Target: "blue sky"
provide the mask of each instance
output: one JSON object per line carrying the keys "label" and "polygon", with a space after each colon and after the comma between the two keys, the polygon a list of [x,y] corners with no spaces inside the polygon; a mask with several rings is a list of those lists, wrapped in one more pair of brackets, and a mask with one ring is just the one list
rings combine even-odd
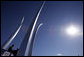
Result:
{"label": "blue sky", "polygon": [[[37,23],[36,27],[39,23],[43,23],[43,24],[39,30],[36,36],[35,43],[34,42],[33,54],[31,55],[36,56],[55,56],[59,55],[64,56],[77,56],[78,54],[82,56],[83,56],[83,35],[82,35],[75,37],[70,37],[62,30],[64,29],[71,24],[77,25],[80,29],[82,33],[83,31],[83,1],[46,1],[46,2],[37,22]],[[30,24],[34,18],[37,12],[41,6],[41,5],[43,1],[2,1],[1,4],[1,45],[3,45],[3,44],[8,38],[16,29],[20,23],[23,16],[24,16],[24,20],[25,19],[22,27],[20,31],[17,36],[16,36],[14,40],[10,45],[15,44],[15,48],[13,49],[19,48],[20,44],[26,33],[26,31]],[[71,39],[72,38],[74,39]]]}

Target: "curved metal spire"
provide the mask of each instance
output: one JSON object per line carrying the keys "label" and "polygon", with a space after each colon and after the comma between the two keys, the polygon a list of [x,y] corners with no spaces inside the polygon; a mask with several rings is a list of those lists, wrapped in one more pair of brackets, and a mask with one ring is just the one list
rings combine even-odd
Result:
{"label": "curved metal spire", "polygon": [[23,16],[21,23],[19,27],[12,36],[12,37],[9,38],[7,42],[3,45],[2,49],[7,49],[7,48],[16,36],[20,30],[22,26],[23,20],[24,22],[24,18]]}
{"label": "curved metal spire", "polygon": [[36,29],[33,35],[32,42],[29,50],[29,54],[27,55],[32,56],[32,52],[34,45],[36,36],[39,29],[43,24],[44,23],[40,23]]}
{"label": "curved metal spire", "polygon": [[30,51],[29,51],[31,43],[31,42],[33,35],[34,30],[38,19],[43,7],[45,3],[45,1],[44,1],[37,15],[34,23],[29,37],[26,49],[24,57],[25,56],[30,56],[28,55]]}

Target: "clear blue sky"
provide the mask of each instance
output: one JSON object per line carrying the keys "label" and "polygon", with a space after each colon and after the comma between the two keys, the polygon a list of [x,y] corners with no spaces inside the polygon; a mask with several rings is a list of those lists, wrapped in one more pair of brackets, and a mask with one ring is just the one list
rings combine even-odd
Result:
{"label": "clear blue sky", "polygon": [[[35,43],[34,42],[33,54],[31,55],[36,56],[58,56],[56,55],[61,54],[63,56],[77,56],[78,54],[82,56],[83,56],[83,35],[75,37],[75,38],[70,40],[71,36],[70,38],[67,34],[64,33],[66,32],[62,32],[62,29],[65,29],[66,25],[73,24],[75,24],[79,26],[81,31],[83,32],[83,1],[46,1],[45,5],[40,15],[36,26],[40,23],[42,22],[43,24],[41,28],[39,30],[36,36]],[[28,28],[30,23],[31,23],[40,7],[41,7],[41,5],[43,1],[19,1],[21,2],[15,1],[10,2],[12,1],[10,1],[6,2],[8,1],[5,1],[1,2],[1,47],[3,44],[10,36],[16,29],[18,25],[19,24],[20,24],[22,18],[24,15],[24,19],[25,19],[22,27],[20,31],[14,40],[11,44],[15,44],[15,48],[13,49],[19,48],[21,42],[24,37],[24,36],[26,33],[27,28]]]}

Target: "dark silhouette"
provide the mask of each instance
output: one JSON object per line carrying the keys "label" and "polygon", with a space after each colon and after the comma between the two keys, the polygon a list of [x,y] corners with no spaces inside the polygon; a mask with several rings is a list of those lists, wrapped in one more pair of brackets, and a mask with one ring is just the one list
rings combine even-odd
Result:
{"label": "dark silhouette", "polygon": [[18,47],[17,50],[13,50],[12,52],[14,56],[18,56],[17,55],[19,51]]}
{"label": "dark silhouette", "polygon": [[8,52],[11,52],[12,54],[12,50],[14,46],[15,45],[13,45],[9,47]]}
{"label": "dark silhouette", "polygon": [[10,56],[9,54],[10,57],[11,55],[12,54],[14,45],[13,45],[8,48],[8,52],[10,52]]}
{"label": "dark silhouette", "polygon": [[14,45],[13,45],[8,48],[8,52],[10,52],[10,57],[12,53],[14,55],[12,56],[17,56],[17,55],[19,51],[18,47],[17,50],[13,50]]}

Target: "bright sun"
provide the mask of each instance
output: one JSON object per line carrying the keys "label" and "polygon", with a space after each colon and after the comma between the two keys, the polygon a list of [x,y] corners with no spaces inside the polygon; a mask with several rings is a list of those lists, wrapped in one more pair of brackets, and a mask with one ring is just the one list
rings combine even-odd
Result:
{"label": "bright sun", "polygon": [[67,34],[72,36],[77,35],[78,31],[79,32],[78,28],[72,25],[67,28],[66,29]]}

